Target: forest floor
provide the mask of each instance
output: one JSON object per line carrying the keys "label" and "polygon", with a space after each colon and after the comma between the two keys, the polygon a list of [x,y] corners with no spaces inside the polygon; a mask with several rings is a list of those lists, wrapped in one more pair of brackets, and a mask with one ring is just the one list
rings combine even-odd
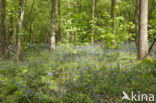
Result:
{"label": "forest floor", "polygon": [[[7,61],[0,60],[0,102],[5,103],[123,103],[122,99],[122,93],[124,90],[127,94],[131,94],[132,90],[135,93],[152,94],[156,93],[156,48],[153,49],[151,55],[145,61],[139,61],[135,58],[137,58],[135,45],[133,43],[129,44],[126,43],[121,46],[121,48],[116,49],[112,49],[104,48],[101,44],[94,45],[70,46],[65,45],[63,46],[57,46],[56,50],[53,54],[49,53],[48,46],[36,45],[37,46],[32,45],[24,49],[24,54],[23,54],[20,62],[16,62],[13,58]],[[126,101],[124,103],[131,103],[133,102]]]}

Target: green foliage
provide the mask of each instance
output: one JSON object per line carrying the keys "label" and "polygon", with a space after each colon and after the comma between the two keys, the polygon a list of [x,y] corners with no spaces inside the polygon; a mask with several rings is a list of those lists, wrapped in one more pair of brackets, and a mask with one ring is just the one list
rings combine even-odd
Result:
{"label": "green foliage", "polygon": [[[95,42],[104,42],[107,47],[112,48],[116,48],[121,44],[126,41],[130,40],[134,41],[135,37],[134,13],[135,9],[134,0],[118,0],[116,1],[115,12],[115,27],[114,30],[111,26],[113,21],[110,15],[111,7],[110,8],[111,2],[111,0],[100,0],[95,2],[95,16],[93,21],[92,14],[92,4],[93,3],[88,0],[84,0],[80,2],[79,0],[73,1],[75,0],[67,0],[65,1],[61,1],[61,38],[59,42],[64,43],[72,43],[76,44],[89,43],[91,42],[91,37],[93,36],[95,40]],[[7,37],[9,37],[10,23],[10,17],[13,17],[13,27],[15,27],[17,31],[17,35],[23,36],[24,38],[24,42],[26,42],[30,41],[33,43],[48,43],[50,42],[51,22],[51,18],[50,20],[51,14],[50,15],[51,10],[51,5],[50,1],[41,0],[35,0],[34,5],[33,4],[33,0],[28,0],[26,6],[23,24],[23,29],[24,29],[20,34],[18,31],[19,8],[19,2],[17,1],[13,1],[7,0],[6,16],[7,32]],[[152,0],[149,0],[149,34],[149,38],[156,38],[154,37],[155,31],[155,9],[151,9],[153,8],[153,4]],[[58,14],[58,8],[56,5],[56,35],[58,36],[58,23],[59,19]],[[30,22],[31,24],[31,31],[30,28]],[[81,6],[81,12],[80,10],[79,12],[80,8]]]}
{"label": "green foliage", "polygon": [[135,61],[135,49],[131,48],[135,45],[134,44],[126,45],[121,45],[126,48],[108,49],[104,48],[99,45],[88,45],[76,46],[60,44],[52,55],[49,50],[40,45],[36,47],[29,47],[25,49],[27,55],[23,56],[22,61],[18,62],[11,61],[5,62],[1,60],[0,63],[0,102],[5,103],[49,103],[53,102],[58,103],[86,103],[108,102],[112,100],[116,103],[122,102],[121,98],[122,98],[121,94],[123,90],[129,93],[132,91],[136,92],[139,90],[143,93],[154,93],[155,87],[154,82],[156,78],[154,72],[150,72],[155,70],[155,59],[150,58],[140,62]]}
{"label": "green foliage", "polygon": [[150,78],[151,76],[156,77],[156,67],[155,69],[156,65],[156,59],[149,58],[145,59],[141,64],[138,64],[144,66],[144,68],[148,69],[148,71],[149,72],[145,73],[145,77],[146,77]]}
{"label": "green foliage", "polygon": [[152,15],[153,20],[152,18],[149,22],[149,36],[151,39],[156,38],[155,33],[156,35],[156,28],[155,30],[156,26],[156,10],[153,10]]}

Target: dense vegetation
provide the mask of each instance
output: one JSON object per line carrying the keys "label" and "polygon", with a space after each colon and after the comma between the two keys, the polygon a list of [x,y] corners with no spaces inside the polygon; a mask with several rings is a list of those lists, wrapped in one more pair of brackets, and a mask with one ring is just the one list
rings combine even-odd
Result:
{"label": "dense vegetation", "polygon": [[[110,49],[106,49],[98,45],[82,46],[78,46],[74,48],[71,46],[58,46],[56,50],[53,54],[49,53],[49,50],[47,46],[42,46],[30,47],[26,49],[27,55],[23,55],[22,61],[17,63],[13,60],[11,61],[1,62],[0,67],[0,87],[0,101],[3,101],[5,103],[113,103],[122,103],[122,98],[121,100],[123,90],[130,94],[132,90],[134,92],[140,91],[143,93],[156,93],[156,81],[155,83],[156,77],[155,70],[156,64],[156,60],[151,58],[147,59],[142,62],[135,60],[136,56],[135,51],[134,44],[124,44],[123,46],[127,48]],[[153,51],[152,56],[156,58],[156,56]]]}
{"label": "dense vegetation", "polygon": [[[122,100],[124,90],[129,96],[133,90],[134,93],[153,94],[156,96],[156,49],[155,45],[156,39],[156,0],[1,0],[0,3],[0,60],[0,103],[124,103],[133,103],[129,100]],[[142,101],[146,103],[149,101]]]}

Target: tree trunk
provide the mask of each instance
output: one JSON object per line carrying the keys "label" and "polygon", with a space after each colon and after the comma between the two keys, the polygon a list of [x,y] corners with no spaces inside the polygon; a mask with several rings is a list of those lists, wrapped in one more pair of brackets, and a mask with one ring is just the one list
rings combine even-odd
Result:
{"label": "tree trunk", "polygon": [[17,30],[16,32],[17,28],[16,30],[16,24],[14,24],[13,30],[14,28],[13,33],[13,44],[16,45],[16,34]]}
{"label": "tree trunk", "polygon": [[61,12],[60,7],[61,9],[61,2],[60,4],[61,0],[58,0],[58,15],[59,19],[58,24],[58,37],[57,35],[58,39],[57,41],[58,43],[61,39]]}
{"label": "tree trunk", "polygon": [[115,19],[114,21],[115,17],[115,11],[114,13],[115,10],[116,0],[112,0],[111,9],[111,17],[113,21],[112,23],[112,27],[114,30],[115,24]]}
{"label": "tree trunk", "polygon": [[139,6],[140,8],[139,3],[140,5],[139,1],[141,0],[136,0],[135,7],[135,20],[136,32],[135,43],[136,41],[136,46],[138,46],[138,42],[139,30]]}
{"label": "tree trunk", "polygon": [[9,40],[8,44],[9,46],[12,41],[11,39],[13,35],[13,15],[10,15],[9,22],[10,26],[9,27],[9,33],[8,42]]}
{"label": "tree trunk", "polygon": [[35,0],[33,0],[33,3],[32,3],[29,15],[29,27],[30,25],[29,32],[29,44],[31,44],[31,40],[32,30],[32,21],[33,21],[31,16],[32,12],[35,2]]}
{"label": "tree trunk", "polygon": [[[95,0],[92,0],[92,19],[94,22],[95,12]],[[94,44],[94,27],[93,25],[92,30],[91,43]]]}
{"label": "tree trunk", "polygon": [[13,15],[11,13],[9,20],[10,25],[9,26],[9,31],[8,44],[8,51],[7,55],[9,56],[7,56],[9,59],[10,55],[10,51],[9,51],[11,47],[11,46],[13,43],[13,31],[14,33],[13,28]]}
{"label": "tree trunk", "polygon": [[51,15],[51,41],[50,48],[50,52],[54,52],[55,48],[55,34],[56,36],[55,29],[55,21],[56,7],[55,9],[56,1],[55,0],[51,0],[52,2],[51,1],[52,5],[51,3],[52,8]]}
{"label": "tree trunk", "polygon": [[[70,34],[68,29],[67,32],[67,44],[69,44]],[[67,6],[68,10],[67,8],[68,11],[70,7],[70,1],[68,0]],[[70,13],[69,10],[67,16],[68,14],[67,19],[67,21],[70,17]]]}
{"label": "tree trunk", "polygon": [[6,0],[1,0],[1,20],[0,27],[1,41],[1,56],[4,60],[6,57],[6,46],[7,48],[6,37],[5,26],[5,22],[6,14],[5,16],[6,10]]}
{"label": "tree trunk", "polygon": [[139,46],[138,51],[138,58],[139,60],[143,60],[145,57],[146,59],[146,57],[148,53],[148,28],[147,30],[148,24],[148,0],[141,0],[140,7],[140,20],[139,35],[139,44],[138,48]]}
{"label": "tree trunk", "polygon": [[83,12],[82,11],[82,6],[81,3],[82,5],[82,0],[79,0],[79,13]]}
{"label": "tree trunk", "polygon": [[18,42],[17,46],[18,44],[17,49],[16,59],[18,62],[20,57],[21,51],[21,38],[22,40],[21,34],[23,27],[23,21],[25,10],[25,2],[27,1],[23,0],[19,0],[20,11],[19,14],[19,32],[20,34],[18,36]]}

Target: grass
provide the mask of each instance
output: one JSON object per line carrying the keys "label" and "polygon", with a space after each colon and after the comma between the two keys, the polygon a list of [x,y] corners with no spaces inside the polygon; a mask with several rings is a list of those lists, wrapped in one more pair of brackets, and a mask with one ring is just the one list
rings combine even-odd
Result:
{"label": "grass", "polygon": [[136,49],[134,48],[134,44],[130,44],[123,44],[122,48],[114,49],[103,48],[103,47],[97,44],[98,45],[75,46],[77,47],[69,46],[57,46],[56,50],[53,54],[49,53],[48,46],[38,46],[25,48],[25,53],[22,57],[22,60],[18,63],[13,59],[6,61],[0,60],[0,102],[3,103],[124,103],[132,103],[127,101],[122,101],[122,91],[126,91],[129,95],[133,91],[137,93],[139,91],[142,93],[152,94],[156,93],[156,77],[155,68],[156,68],[155,49],[149,58],[143,61],[136,61]]}

